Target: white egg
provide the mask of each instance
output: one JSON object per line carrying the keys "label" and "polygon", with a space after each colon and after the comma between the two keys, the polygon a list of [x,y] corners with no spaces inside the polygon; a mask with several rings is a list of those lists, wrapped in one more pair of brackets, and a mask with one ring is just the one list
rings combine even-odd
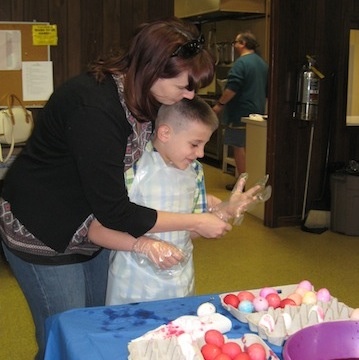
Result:
{"label": "white egg", "polygon": [[197,310],[197,314],[199,317],[206,316],[213,314],[216,312],[216,307],[211,303],[207,302],[200,305]]}

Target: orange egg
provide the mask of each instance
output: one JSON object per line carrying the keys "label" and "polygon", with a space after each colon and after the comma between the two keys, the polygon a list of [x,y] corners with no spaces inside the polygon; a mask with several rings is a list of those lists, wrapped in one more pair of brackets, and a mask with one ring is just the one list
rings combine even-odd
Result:
{"label": "orange egg", "polygon": [[298,293],[293,293],[289,295],[288,294],[287,298],[291,299],[295,302],[297,306],[300,306],[302,303],[302,296]]}

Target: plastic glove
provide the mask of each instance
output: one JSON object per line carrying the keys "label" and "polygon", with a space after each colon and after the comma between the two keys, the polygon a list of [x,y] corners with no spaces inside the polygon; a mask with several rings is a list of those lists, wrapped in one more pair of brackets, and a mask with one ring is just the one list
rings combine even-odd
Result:
{"label": "plastic glove", "polygon": [[260,202],[267,201],[271,195],[271,186],[265,186],[269,176],[267,175],[262,179],[259,180],[252,188],[245,192],[243,192],[248,175],[247,173],[240,174],[240,176],[231,194],[229,201],[220,203],[210,211],[222,219],[226,221],[233,219],[233,225],[240,225],[243,219],[243,214]]}
{"label": "plastic glove", "polygon": [[144,256],[158,269],[168,269],[172,267],[185,260],[186,257],[183,251],[175,246],[165,241],[160,240],[156,240],[145,236],[141,236],[143,237],[138,238],[134,244],[132,251],[143,256],[138,256],[137,259],[140,265],[143,265],[145,262]]}

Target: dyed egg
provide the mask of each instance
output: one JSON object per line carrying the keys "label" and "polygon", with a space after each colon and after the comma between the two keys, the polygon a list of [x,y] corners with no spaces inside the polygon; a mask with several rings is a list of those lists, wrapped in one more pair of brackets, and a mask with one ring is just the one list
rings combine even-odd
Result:
{"label": "dyed egg", "polygon": [[305,293],[302,299],[302,303],[305,304],[315,304],[317,302],[317,298],[316,293],[312,291],[309,291]]}
{"label": "dyed egg", "polygon": [[265,297],[260,296],[253,298],[253,304],[255,311],[265,311],[267,310],[269,306],[268,302]]}
{"label": "dyed egg", "polygon": [[288,305],[291,306],[296,306],[296,302],[295,304],[294,300],[288,298],[284,298],[286,299],[281,300],[280,305],[281,308],[286,308],[284,307]]}
{"label": "dyed egg", "polygon": [[295,289],[295,293],[300,295],[302,298],[306,293],[310,290],[308,290],[304,288],[299,287]]}
{"label": "dyed egg", "polygon": [[215,313],[216,311],[216,307],[211,303],[207,302],[200,305],[197,310],[197,316],[201,317],[202,316],[207,316]]}
{"label": "dyed egg", "polygon": [[262,344],[256,343],[254,343],[249,346],[248,346],[247,350],[246,350],[251,360],[266,360],[266,353],[265,349]]}
{"label": "dyed egg", "polygon": [[243,312],[246,313],[252,313],[254,310],[254,306],[252,302],[248,300],[244,300],[239,303],[238,310]]}
{"label": "dyed egg", "polygon": [[222,353],[220,354],[217,356],[216,356],[214,360],[232,360],[232,359],[229,355]]}
{"label": "dyed egg", "polygon": [[243,352],[239,354],[232,360],[251,360],[250,356],[245,352]]}
{"label": "dyed egg", "polygon": [[255,297],[255,295],[249,291],[240,291],[237,295],[238,299],[241,301],[246,300],[253,301],[253,300]]}
{"label": "dyed egg", "polygon": [[261,289],[259,293],[259,296],[263,296],[262,297],[266,298],[267,295],[270,294],[274,293],[277,294],[277,292],[274,288],[270,287],[265,287]]}
{"label": "dyed egg", "polygon": [[295,302],[297,306],[300,306],[302,303],[302,296],[300,294],[296,293],[293,293],[289,295],[288,294],[287,298],[291,299]]}
{"label": "dyed egg", "polygon": [[280,305],[281,299],[278,293],[271,293],[266,296],[266,299],[268,302],[269,307],[273,307],[275,309],[279,307]]}
{"label": "dyed egg", "polygon": [[239,354],[242,353],[242,350],[239,344],[235,342],[231,341],[229,341],[226,343],[221,347],[222,353],[229,355],[231,359],[232,359]]}
{"label": "dyed egg", "polygon": [[331,296],[329,290],[325,288],[322,288],[317,291],[317,300],[323,302],[329,302],[331,298]]}
{"label": "dyed egg", "polygon": [[312,291],[313,289],[313,287],[310,281],[306,280],[301,281],[298,285],[298,288],[303,288],[309,291]]}
{"label": "dyed egg", "polygon": [[228,294],[223,298],[223,302],[228,305],[230,305],[236,308],[238,307],[240,301],[238,297],[234,294]]}
{"label": "dyed egg", "polygon": [[215,345],[219,347],[222,347],[225,341],[223,335],[220,331],[213,329],[205,332],[204,339],[207,344],[210,344]]}
{"label": "dyed egg", "polygon": [[215,345],[211,344],[204,344],[201,348],[201,352],[204,359],[205,360],[213,360],[219,355],[222,353],[221,348]]}

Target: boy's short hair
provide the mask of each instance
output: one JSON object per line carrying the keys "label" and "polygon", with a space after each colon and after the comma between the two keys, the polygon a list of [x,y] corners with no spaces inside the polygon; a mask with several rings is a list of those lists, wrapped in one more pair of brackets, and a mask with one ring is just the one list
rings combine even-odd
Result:
{"label": "boy's short hair", "polygon": [[196,121],[208,126],[213,132],[219,127],[219,121],[217,115],[212,109],[203,99],[196,95],[192,100],[186,99],[185,98],[175,104],[169,105],[161,105],[156,121],[156,128],[163,123],[171,125],[175,131],[184,130],[189,122]]}

